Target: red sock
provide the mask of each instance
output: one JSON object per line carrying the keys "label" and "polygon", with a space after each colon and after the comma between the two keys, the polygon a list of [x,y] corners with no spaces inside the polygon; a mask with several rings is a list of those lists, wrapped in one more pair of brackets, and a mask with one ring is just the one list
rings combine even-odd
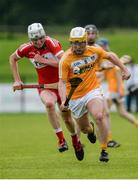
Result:
{"label": "red sock", "polygon": [[79,140],[77,134],[71,136],[72,138],[72,143],[73,145],[78,143]]}
{"label": "red sock", "polygon": [[57,132],[56,134],[59,140],[59,142],[63,142],[65,138],[64,137],[63,131],[59,131],[61,132]]}

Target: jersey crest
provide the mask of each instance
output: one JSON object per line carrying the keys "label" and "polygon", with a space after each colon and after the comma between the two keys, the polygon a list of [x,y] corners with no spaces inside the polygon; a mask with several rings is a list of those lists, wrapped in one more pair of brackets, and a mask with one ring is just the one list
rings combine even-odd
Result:
{"label": "jersey crest", "polygon": [[80,70],[79,73],[81,74],[82,73],[90,70],[93,66],[98,57],[98,56],[96,53],[91,56],[87,57],[86,57],[80,60],[73,62],[72,61],[71,67],[74,73],[74,68],[75,70],[77,66]]}

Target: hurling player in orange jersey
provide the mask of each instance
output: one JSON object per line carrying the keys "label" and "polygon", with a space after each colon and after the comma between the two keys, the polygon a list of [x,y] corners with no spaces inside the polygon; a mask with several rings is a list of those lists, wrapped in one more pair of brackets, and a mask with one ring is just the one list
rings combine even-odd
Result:
{"label": "hurling player in orange jersey", "polygon": [[123,74],[123,79],[129,79],[130,74],[125,66],[120,62],[118,58],[111,53],[106,52],[100,48],[92,46],[87,46],[87,34],[84,28],[80,27],[76,27],[71,30],[70,35],[71,48],[68,49],[64,54],[59,64],[59,75],[60,79],[59,84],[59,91],[61,98],[62,102],[61,107],[62,110],[66,110],[68,108],[64,105],[66,97],[70,91],[71,87],[69,81],[72,77],[78,77],[82,79],[82,81],[73,94],[69,103],[69,107],[79,127],[83,133],[88,134],[89,138],[89,133],[92,134],[93,128],[89,121],[88,116],[88,112],[93,115],[93,117],[97,125],[99,133],[99,137],[101,145],[101,151],[99,160],[107,162],[109,160],[107,150],[107,140],[108,130],[104,121],[104,109],[103,96],[100,88],[100,84],[96,76],[96,72],[97,64],[100,60],[105,59],[109,59],[113,63],[120,67]]}
{"label": "hurling player in orange jersey", "polygon": [[[60,44],[59,41],[56,40],[46,35],[45,31],[43,27],[40,23],[34,23],[28,26],[28,35],[30,42],[28,42],[23,44],[12,54],[11,55],[9,60],[14,79],[14,81],[13,86],[14,90],[20,90],[23,83],[20,76],[18,68],[18,61],[24,57],[26,57],[33,65],[37,73],[38,77],[38,83],[41,84],[58,84],[59,78],[58,71],[58,67],[60,59],[64,53]],[[55,132],[58,139],[58,148],[59,152],[63,152],[69,149],[68,148],[68,147],[61,127],[58,115],[57,114],[55,105],[56,103],[61,104],[61,100],[59,96],[58,89],[49,89],[40,88],[38,91],[41,99],[47,110],[48,118]],[[75,124],[70,115],[66,113],[66,114],[61,113],[63,114],[63,118],[67,127],[71,134],[72,140],[74,147],[78,147],[79,141],[78,137],[77,137],[75,128]]]}
{"label": "hurling player in orange jersey", "polygon": [[[105,77],[106,82],[107,80],[108,87],[108,91],[107,98],[109,106],[110,108],[113,102],[114,103],[115,103],[117,110],[120,116],[124,118],[137,127],[138,127],[138,121],[134,116],[134,115],[126,111],[124,104],[123,98],[125,95],[124,87],[124,83],[121,76],[121,72],[119,68],[115,66],[111,67],[113,68],[107,69],[106,69],[104,73]],[[100,38],[102,39],[99,39],[98,44],[106,51],[110,51],[109,46],[108,40],[104,38]],[[128,62],[127,58],[120,58],[123,64],[129,63]]]}
{"label": "hurling player in orange jersey", "polygon": [[[105,97],[104,93],[103,92],[104,100],[104,112],[105,122],[107,123],[108,131],[108,141],[107,146],[113,148],[119,147],[120,145],[117,141],[113,140],[112,136],[111,125],[110,111],[109,110],[106,98]],[[99,32],[97,28],[94,24],[89,24],[84,27],[87,33],[87,44],[90,46],[101,47],[96,43],[97,37],[98,39]],[[104,67],[105,69],[104,64],[104,59],[103,62],[100,62],[97,67],[97,76],[99,79],[101,83],[102,86],[103,73]]]}

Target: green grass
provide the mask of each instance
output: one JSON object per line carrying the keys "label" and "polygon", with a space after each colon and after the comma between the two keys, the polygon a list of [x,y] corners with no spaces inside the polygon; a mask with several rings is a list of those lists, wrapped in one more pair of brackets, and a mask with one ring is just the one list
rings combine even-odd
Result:
{"label": "green grass", "polygon": [[109,149],[109,153],[110,161],[107,163],[102,163],[98,160],[100,151],[98,142],[94,145],[90,144],[87,139],[85,135],[82,135],[82,141],[85,145],[85,157],[83,161],[79,162],[75,157],[73,149],[71,145],[71,140],[70,136],[62,122],[63,129],[65,130],[65,135],[69,145],[69,150],[64,153],[59,153],[57,150],[57,141],[52,129],[49,123],[45,114],[1,114],[0,117],[0,178],[7,179],[42,179],[63,178],[68,179],[72,178],[87,179],[96,179],[100,178],[104,179],[109,178],[109,179],[114,178],[118,179],[121,178],[125,178],[129,179],[138,178],[138,173],[137,169],[138,165],[138,145],[137,140],[138,136],[138,129],[132,125],[128,122],[119,117],[116,113],[112,113],[112,126],[114,138],[121,143],[121,147],[114,149]]}
{"label": "green grass", "polygon": [[[125,55],[123,54],[128,54],[134,57],[136,61],[137,64],[138,62],[138,58],[137,60],[138,54],[137,48],[138,36],[138,31],[134,30],[118,30],[114,29],[116,30],[105,31],[101,31],[100,29],[100,37],[106,37],[109,39],[110,43],[111,50],[115,52],[120,56]],[[19,45],[25,42],[28,42],[27,34],[23,34],[17,35],[15,34],[13,38],[9,39],[3,38],[0,39],[0,47],[1,57],[0,61],[1,65],[0,78],[0,82],[11,82],[12,78],[9,63],[9,56],[13,51],[14,53],[15,49],[19,47]],[[32,65],[28,60],[24,58],[24,60],[19,62],[19,65],[20,73],[23,79],[27,78],[26,79],[26,81],[37,81],[36,74]],[[65,51],[69,46],[68,37],[69,39],[68,34],[53,34],[55,35],[49,34],[53,37],[57,39],[61,42],[62,46]]]}

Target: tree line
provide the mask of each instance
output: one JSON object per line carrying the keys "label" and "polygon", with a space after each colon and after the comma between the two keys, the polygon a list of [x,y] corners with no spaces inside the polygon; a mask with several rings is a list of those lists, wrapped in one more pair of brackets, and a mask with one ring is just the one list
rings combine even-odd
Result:
{"label": "tree line", "polygon": [[17,0],[0,0],[0,25],[27,25],[33,22],[40,22],[46,25],[64,25],[68,24],[75,25],[79,25],[83,26],[90,23],[95,24],[99,27],[103,28],[112,27],[119,27],[138,28],[138,9],[137,11],[138,4],[138,0],[101,0],[97,1],[93,0],[25,0],[21,1]]}

